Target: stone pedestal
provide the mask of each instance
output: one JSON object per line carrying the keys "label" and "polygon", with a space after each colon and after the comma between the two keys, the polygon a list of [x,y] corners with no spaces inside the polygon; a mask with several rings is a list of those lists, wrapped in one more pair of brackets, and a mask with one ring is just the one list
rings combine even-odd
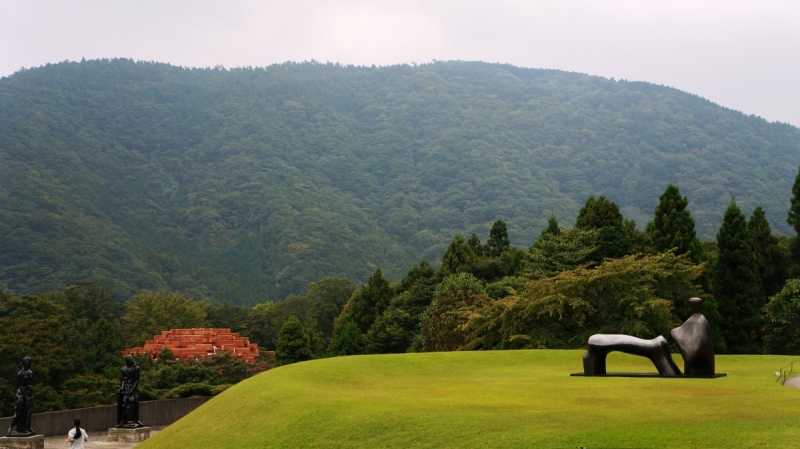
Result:
{"label": "stone pedestal", "polygon": [[110,428],[108,431],[108,437],[107,441],[112,442],[140,442],[149,438],[150,434],[150,427],[141,427],[139,428]]}
{"label": "stone pedestal", "polygon": [[23,448],[38,449],[44,449],[44,435],[35,435],[28,437],[0,437],[0,449],[19,449]]}

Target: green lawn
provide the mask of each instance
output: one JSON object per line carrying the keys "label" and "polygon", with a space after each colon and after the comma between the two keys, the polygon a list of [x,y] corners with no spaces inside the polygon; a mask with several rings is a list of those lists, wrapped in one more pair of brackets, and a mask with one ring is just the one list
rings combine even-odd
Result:
{"label": "green lawn", "polygon": [[[569,377],[569,373],[582,371],[582,351],[530,350],[407,354],[331,358],[286,366],[263,373],[236,385],[141,445],[141,449],[284,447],[412,447],[658,448],[713,447],[717,448],[800,447],[800,390],[783,387],[775,382],[774,371],[800,357],[772,356],[717,356],[717,370],[729,376],[715,379],[609,378]],[[608,360],[608,371],[656,371],[646,359],[612,352]],[[674,356],[679,366],[684,366],[678,354]]]}

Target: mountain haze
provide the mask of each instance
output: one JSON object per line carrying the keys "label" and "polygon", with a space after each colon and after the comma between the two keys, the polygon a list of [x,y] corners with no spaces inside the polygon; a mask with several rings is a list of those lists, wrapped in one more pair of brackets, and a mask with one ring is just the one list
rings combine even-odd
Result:
{"label": "mountain haze", "polygon": [[378,267],[395,280],[422,257],[435,261],[455,234],[477,233],[484,240],[496,218],[506,221],[513,246],[529,246],[554,212],[562,225],[570,225],[589,194],[602,194],[619,204],[622,213],[644,227],[668,182],[675,182],[689,199],[700,237],[713,239],[732,194],[746,213],[761,204],[776,232],[790,233],[785,217],[800,157],[800,129],[732,111],[676,89],[640,82],[615,81],[581,74],[472,62],[439,62],[420,66],[358,67],[314,63],[289,63],[262,68],[190,69],[163,64],[117,59],[59,63],[20,72],[0,80],[0,289],[16,294],[58,289],[85,277],[113,287],[121,299],[144,289],[169,289],[219,302],[250,304],[304,292],[308,283],[332,274],[363,282]]}

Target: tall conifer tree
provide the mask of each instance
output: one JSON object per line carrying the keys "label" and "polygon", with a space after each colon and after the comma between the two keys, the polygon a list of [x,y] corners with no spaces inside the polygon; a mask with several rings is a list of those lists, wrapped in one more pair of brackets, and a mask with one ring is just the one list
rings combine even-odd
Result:
{"label": "tall conifer tree", "polygon": [[560,230],[559,225],[555,214],[553,212],[548,220],[548,225],[546,229],[542,231],[542,235],[546,234],[553,235],[560,235]]}
{"label": "tall conifer tree", "polygon": [[790,201],[790,207],[788,212],[787,223],[793,227],[795,234],[791,241],[791,248],[792,258],[795,264],[800,264],[800,168],[798,168],[798,174],[795,179],[792,189],[792,197]]}
{"label": "tall conifer tree", "polygon": [[275,356],[277,365],[282,365],[309,360],[313,358],[313,354],[310,347],[310,338],[306,330],[302,325],[297,317],[292,315],[283,324],[280,330],[276,346]]}
{"label": "tall conifer tree", "polygon": [[757,305],[759,309],[765,305],[768,298],[780,292],[786,280],[786,264],[785,255],[778,244],[776,237],[772,235],[771,227],[761,206],[759,206],[753,212],[747,224],[748,237],[753,261],[753,265],[760,289],[759,300]]}
{"label": "tall conifer tree", "polygon": [[472,249],[476,256],[482,256],[484,248],[479,238],[474,232],[467,241],[468,246]]}
{"label": "tall conifer tree", "polygon": [[687,197],[681,195],[678,187],[670,182],[664,192],[659,198],[659,203],[656,207],[654,220],[648,226],[654,248],[660,253],[677,247],[676,254],[685,254],[690,248],[692,241],[696,238],[695,223],[690,211],[686,209],[688,202]]}
{"label": "tall conifer tree", "polygon": [[502,253],[510,248],[510,241],[508,235],[506,224],[501,220],[497,220],[493,225],[490,231],[490,234],[486,244],[486,255],[490,257],[499,257]]}
{"label": "tall conifer tree", "polygon": [[602,195],[596,198],[592,194],[580,210],[576,219],[575,228],[584,230],[593,229],[600,229],[604,227],[609,226],[617,230],[622,230],[624,218],[620,212],[617,204],[607,199]]}
{"label": "tall conifer tree", "polygon": [[733,199],[725,212],[722,225],[717,235],[717,244],[719,248],[718,259],[714,268],[714,290],[721,317],[720,330],[729,351],[733,353],[753,353],[758,351],[754,338],[759,324],[757,298],[759,291],[757,279],[753,269],[753,263],[747,231],[747,225],[745,217]]}
{"label": "tall conifer tree", "polygon": [[[388,282],[382,275],[380,268],[378,268],[369,279],[367,283],[357,290],[350,299],[347,306],[347,314],[358,326],[362,334],[365,334],[369,328],[388,306],[394,293]],[[338,338],[338,334],[335,329],[334,332]]]}
{"label": "tall conifer tree", "polygon": [[466,265],[471,261],[476,258],[476,255],[470,246],[460,234],[456,234],[443,255],[440,270],[447,273],[456,273],[460,267]]}
{"label": "tall conifer tree", "polygon": [[596,197],[590,196],[580,211],[576,219],[575,229],[584,230],[598,229],[596,240],[597,249],[595,261],[600,262],[606,258],[618,258],[630,253],[631,247],[631,241],[626,228],[624,218],[620,212],[618,205],[602,196]]}

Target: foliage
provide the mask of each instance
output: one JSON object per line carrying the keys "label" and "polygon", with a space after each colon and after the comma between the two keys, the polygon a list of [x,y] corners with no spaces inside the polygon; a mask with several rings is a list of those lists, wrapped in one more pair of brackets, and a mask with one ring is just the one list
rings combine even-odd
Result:
{"label": "foliage", "polygon": [[688,198],[681,195],[678,187],[674,184],[670,183],[659,198],[659,202],[655,209],[654,218],[648,225],[647,229],[651,236],[651,240],[656,251],[661,252],[675,249],[677,255],[683,254],[689,251],[690,244],[696,239],[695,223],[690,211],[686,209],[688,205]]}
{"label": "foliage", "polygon": [[32,368],[35,373],[36,403],[37,411],[61,410],[67,406],[64,399],[65,384],[74,374],[82,372],[86,352],[77,345],[75,331],[71,324],[71,316],[64,304],[56,301],[51,298],[28,295],[21,297],[9,296],[0,292],[0,376],[4,381],[0,385],[3,389],[0,393],[0,412],[5,416],[12,416],[16,391],[16,377],[22,358],[29,355],[33,360]]}
{"label": "foliage", "polygon": [[207,317],[212,305],[205,302],[195,301],[175,293],[169,293],[165,291],[150,293],[141,293],[135,296],[125,304],[125,313],[122,319],[123,338],[128,348],[142,345],[146,339],[150,339],[166,330],[182,328],[202,328],[211,327]]}
{"label": "foliage", "polygon": [[678,90],[646,83],[611,80],[574,73],[471,62],[439,62],[414,66],[358,67],[313,62],[280,64],[262,68],[190,69],[156,63],[117,59],[54,64],[19,72],[0,80],[0,288],[15,295],[60,290],[85,278],[112,288],[121,301],[143,291],[167,290],[214,303],[249,306],[304,293],[309,283],[330,275],[364,283],[379,265],[389,281],[401,278],[405,269],[424,257],[436,264],[455,233],[486,233],[498,216],[505,217],[509,240],[526,248],[546,225],[550,213],[573,218],[589,194],[600,194],[617,204],[625,216],[644,224],[652,218],[653,202],[668,182],[677,182],[690,198],[699,237],[713,238],[730,194],[739,196],[747,213],[761,203],[778,233],[791,232],[780,216],[797,170],[800,130],[742,114]]}
{"label": "foliage", "polygon": [[277,341],[275,355],[277,365],[284,365],[309,360],[313,358],[310,338],[307,331],[302,325],[296,316],[291,315],[281,327]]}
{"label": "foliage", "polygon": [[510,250],[510,242],[506,224],[501,220],[497,220],[493,225],[490,231],[489,237],[486,243],[486,256],[491,257],[498,257],[505,251]]}
{"label": "foliage", "polygon": [[560,234],[560,230],[557,219],[555,214],[551,214],[548,220],[547,226],[542,232],[542,234],[558,235]]}
{"label": "foliage", "polygon": [[422,351],[449,351],[463,349],[467,341],[468,333],[463,327],[467,320],[470,310],[474,308],[479,308],[490,302],[482,283],[469,273],[459,273],[447,277],[437,286],[431,303],[421,317],[420,324],[420,332],[415,347]]}
{"label": "foliage", "polygon": [[86,359],[87,368],[92,372],[98,374],[102,374],[107,378],[116,380],[119,376],[118,368],[123,366],[124,362],[121,353],[121,349],[120,339],[117,332],[111,322],[103,318],[101,318],[92,328],[91,333],[90,346],[87,348]]}
{"label": "foliage", "polygon": [[596,238],[597,252],[595,256],[597,262],[601,261],[606,258],[618,258],[631,253],[631,237],[635,230],[635,223],[626,221],[620,212],[618,205],[602,196],[596,199],[594,196],[590,196],[580,211],[576,219],[575,230],[598,230]]}
{"label": "foliage", "polygon": [[310,304],[308,315],[317,322],[317,327],[325,341],[329,341],[333,333],[334,321],[342,311],[344,306],[351,297],[355,290],[355,287],[349,279],[333,277],[324,277],[320,282],[313,282],[309,284],[307,296],[309,298]]}
{"label": "foliage", "polygon": [[772,233],[770,225],[762,208],[759,206],[754,210],[747,223],[747,231],[754,270],[759,288],[759,296],[756,306],[759,310],[765,305],[769,298],[781,291],[787,278],[787,267],[789,260],[789,254],[779,245],[778,240]]}
{"label": "foliage", "polygon": [[313,327],[308,317],[309,303],[309,298],[305,296],[291,295],[282,301],[265,303],[257,305],[251,309],[247,319],[247,334],[250,339],[266,350],[275,350],[280,329],[290,316],[298,318],[304,327]]}
{"label": "foliage", "polygon": [[800,168],[799,166],[797,175],[795,178],[791,191],[792,191],[792,197],[790,200],[790,208],[788,213],[787,222],[792,226],[796,233],[800,234]]}
{"label": "foliage", "polygon": [[764,329],[763,342],[765,352],[773,354],[800,354],[800,279],[790,279],[779,293],[771,297],[763,309],[764,319]]}
{"label": "foliage", "polygon": [[386,279],[385,280],[380,269],[377,269],[366,283],[354,293],[348,302],[345,310],[337,319],[338,324],[334,325],[334,336],[338,338],[338,332],[342,325],[348,321],[353,321],[358,325],[359,329],[362,334],[366,333],[375,321],[384,311],[388,306],[394,294],[393,290]]}
{"label": "foliage", "polygon": [[530,261],[529,266],[534,277],[550,277],[566,270],[571,270],[582,265],[588,265],[598,260],[599,252],[599,246],[597,242],[598,230],[562,229],[559,234],[543,233],[530,249]]}
{"label": "foliage", "polygon": [[477,257],[477,256],[472,247],[473,244],[465,243],[463,236],[456,234],[442,256],[442,263],[440,269],[443,273],[455,273],[460,269],[468,264]]}
{"label": "foliage", "polygon": [[220,307],[211,308],[208,313],[208,320],[212,328],[227,328],[234,332],[238,332],[246,335],[247,331],[247,322],[250,311],[250,308],[239,306],[232,306],[226,299]]}
{"label": "foliage", "polygon": [[747,223],[744,215],[733,198],[725,212],[722,225],[717,235],[717,243],[719,250],[713,273],[714,292],[721,317],[719,325],[723,337],[729,351],[733,353],[758,353],[756,340],[759,321],[757,304],[759,292],[758,281],[753,269],[753,260],[747,232]]}
{"label": "foliage", "polygon": [[[115,396],[119,386],[118,373],[116,377],[110,378],[106,376],[94,374],[79,374],[66,380],[60,390],[61,396],[63,403],[64,409],[72,409],[108,405],[115,401]],[[36,412],[47,411],[54,410],[50,407],[44,409],[41,408],[38,400],[38,391],[35,391],[36,407]]]}
{"label": "foliage", "polygon": [[476,256],[480,257],[484,256],[484,249],[485,249],[476,233],[473,232],[468,240],[467,239],[467,244],[472,251]]}
{"label": "foliage", "polygon": [[610,227],[616,230],[621,230],[623,226],[623,217],[617,204],[609,200],[604,196],[600,196],[596,199],[592,194],[580,210],[575,222],[575,228],[583,230],[596,229],[601,229],[605,227]]}
{"label": "foliage", "polygon": [[696,266],[684,256],[676,256],[670,252],[653,255],[633,255],[614,260],[608,259],[592,270],[582,266],[572,270],[564,271],[553,277],[530,281],[523,292],[500,299],[472,312],[468,326],[472,333],[470,347],[485,349],[543,348],[582,348],[589,336],[596,333],[626,334],[644,338],[652,338],[658,335],[669,335],[669,330],[681,322],[674,312],[676,306],[702,293],[695,283],[703,267]]}
{"label": "foliage", "polygon": [[[413,315],[401,306],[388,308],[376,321],[370,328],[365,339],[367,343],[366,352],[374,354],[389,353],[403,353],[408,351],[418,334],[419,330],[420,314]],[[400,301],[407,299],[404,294]]]}
{"label": "foliage", "polygon": [[364,354],[366,347],[365,340],[358,327],[353,321],[349,321],[343,326],[339,335],[332,345],[331,354],[335,356],[352,355]]}
{"label": "foliage", "polygon": [[398,295],[393,298],[389,306],[370,328],[366,336],[367,344],[367,352],[372,353],[402,353],[408,351],[419,332],[421,316],[432,302],[436,287],[441,280],[428,262],[424,260],[411,269],[400,283]]}
{"label": "foliage", "polygon": [[196,396],[212,396],[220,393],[231,385],[239,382],[258,372],[253,370],[240,358],[232,357],[227,351],[203,359],[183,361],[160,354],[155,364],[139,364],[142,371],[140,383],[140,389],[147,400],[180,398]]}

